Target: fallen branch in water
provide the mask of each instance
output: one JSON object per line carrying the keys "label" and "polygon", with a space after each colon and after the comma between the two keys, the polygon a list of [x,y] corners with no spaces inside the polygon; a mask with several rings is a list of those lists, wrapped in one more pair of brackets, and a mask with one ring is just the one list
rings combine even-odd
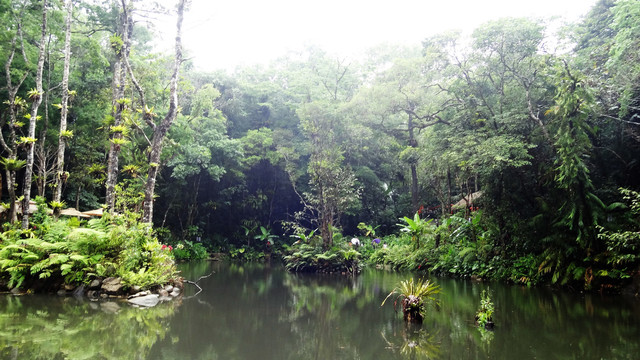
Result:
{"label": "fallen branch in water", "polygon": [[203,290],[197,283],[201,280],[209,277],[215,273],[215,271],[212,271],[210,274],[203,276],[194,281],[187,280],[183,280],[183,283],[185,283],[193,285],[198,288],[198,289],[197,293],[193,295],[186,298],[186,299],[191,298],[197,296],[200,292],[204,291]]}

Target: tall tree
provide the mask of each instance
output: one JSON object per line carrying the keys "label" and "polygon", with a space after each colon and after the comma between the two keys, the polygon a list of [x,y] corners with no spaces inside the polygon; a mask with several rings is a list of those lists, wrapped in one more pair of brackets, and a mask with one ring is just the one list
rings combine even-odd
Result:
{"label": "tall tree", "polygon": [[[418,133],[424,129],[445,121],[441,114],[456,105],[455,99],[448,97],[441,87],[440,81],[435,72],[428,71],[428,65],[423,57],[414,57],[406,59],[396,59],[391,67],[381,74],[371,86],[363,89],[353,105],[361,108],[371,125],[397,137],[407,144],[400,157],[409,166],[410,174],[411,211],[416,212],[419,208],[420,201],[419,194],[420,190],[418,174],[419,157],[418,146]],[[366,106],[366,110],[361,107]]]}
{"label": "tall tree", "polygon": [[[0,141],[3,148],[7,155],[2,158],[2,164],[5,168],[5,172],[10,204],[9,211],[9,219],[12,223],[17,220],[16,195],[16,171],[24,166],[25,162],[18,159],[17,136],[17,130],[23,126],[22,122],[18,121],[18,117],[26,107],[26,101],[17,94],[30,72],[23,70],[21,74],[14,67],[14,62],[16,53],[19,49],[25,64],[29,63],[24,46],[22,20],[25,10],[26,9],[22,8],[17,12],[11,12],[12,21],[10,23],[15,25],[15,32],[13,35],[9,46],[10,50],[6,61],[4,65],[6,85],[5,86],[9,97],[4,102],[8,107],[8,120],[3,118],[3,122],[8,121],[8,139],[5,140],[4,135],[0,136]],[[14,83],[13,76],[15,73],[20,74],[18,80]]]}
{"label": "tall tree", "polygon": [[183,60],[182,47],[182,26],[186,0],[179,0],[177,7],[177,18],[173,70],[170,83],[169,108],[161,123],[155,124],[152,117],[149,113],[150,109],[142,109],[145,113],[147,122],[151,127],[153,132],[149,157],[149,167],[144,192],[143,216],[142,222],[152,222],[153,218],[153,207],[155,187],[164,140],[167,133],[178,113],[178,83],[179,71]]}
{"label": "tall tree", "polygon": [[592,145],[589,136],[593,131],[587,121],[592,112],[593,97],[586,87],[580,74],[570,68],[565,61],[562,66],[558,66],[558,90],[555,100],[555,105],[548,111],[556,116],[558,124],[558,132],[555,144],[557,152],[555,181],[559,189],[565,192],[564,200],[559,209],[558,225],[569,229],[580,247],[590,255],[594,250],[598,251],[602,250],[596,242],[596,234],[595,229],[604,206],[602,202],[594,193],[594,188],[588,165],[585,160],[591,151]]}
{"label": "tall tree", "polygon": [[115,206],[115,187],[117,182],[119,167],[119,156],[122,144],[124,143],[123,138],[124,129],[123,118],[126,114],[127,108],[127,101],[125,97],[126,76],[127,72],[126,62],[129,57],[132,28],[132,20],[130,14],[130,6],[131,2],[126,0],[121,0],[121,6],[117,33],[111,37],[111,46],[114,51],[116,59],[113,67],[112,100],[112,112],[113,124],[110,128],[110,144],[108,156],[105,201],[109,209],[113,210]]}
{"label": "tall tree", "polygon": [[22,218],[22,227],[26,229],[29,224],[29,206],[31,195],[34,158],[34,153],[36,138],[36,124],[38,117],[38,110],[42,102],[43,88],[43,72],[45,56],[45,49],[47,34],[47,10],[48,4],[47,0],[42,0],[42,12],[41,35],[38,47],[38,59],[36,67],[36,88],[29,91],[29,97],[32,102],[29,118],[29,122],[28,135],[24,142],[27,152],[27,157],[26,164],[23,187],[23,197],[22,207],[23,211]]}
{"label": "tall tree", "polygon": [[358,193],[355,188],[355,179],[350,168],[344,164],[344,156],[340,145],[337,140],[341,128],[338,124],[339,120],[336,105],[328,102],[317,101],[302,105],[298,110],[302,126],[310,142],[311,154],[307,171],[310,177],[310,185],[312,192],[305,195],[302,199],[307,210],[316,214],[312,220],[319,228],[325,250],[333,245],[333,235],[335,228],[339,223],[340,215],[353,201],[357,199]]}
{"label": "tall tree", "polygon": [[64,0],[64,4],[66,12],[64,54],[62,86],[61,112],[56,167],[54,194],[53,201],[60,202],[62,197],[62,192],[64,177],[64,159],[66,143],[66,139],[69,135],[67,129],[67,123],[69,96],[69,72],[70,64],[71,42],[71,24],[73,9],[73,5],[71,0]]}

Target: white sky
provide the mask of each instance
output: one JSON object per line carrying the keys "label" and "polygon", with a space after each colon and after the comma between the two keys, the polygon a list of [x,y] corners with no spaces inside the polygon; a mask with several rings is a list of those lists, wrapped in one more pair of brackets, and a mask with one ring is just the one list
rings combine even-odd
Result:
{"label": "white sky", "polygon": [[[366,49],[384,42],[418,46],[425,37],[450,29],[472,30],[488,20],[504,17],[537,17],[548,18],[556,16],[572,21],[587,13],[597,0],[394,0],[387,1],[373,0],[325,0],[321,1],[295,0],[192,0],[191,6],[185,17],[183,28],[183,45],[197,67],[202,70],[233,69],[238,65],[248,65],[267,62],[292,50],[297,50],[309,45],[317,45],[331,53],[343,56],[354,56]],[[168,31],[161,43],[171,47],[175,30],[175,18],[160,29]],[[177,1],[165,0],[170,4]]]}

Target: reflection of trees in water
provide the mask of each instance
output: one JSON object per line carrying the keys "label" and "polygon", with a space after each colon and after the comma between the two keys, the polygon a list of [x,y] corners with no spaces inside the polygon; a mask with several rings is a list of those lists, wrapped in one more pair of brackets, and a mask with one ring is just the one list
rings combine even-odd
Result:
{"label": "reflection of trees in water", "polygon": [[289,358],[294,359],[351,359],[358,353],[352,342],[353,332],[358,331],[358,326],[350,327],[340,320],[347,304],[353,303],[360,294],[360,287],[355,279],[350,277],[336,283],[335,278],[328,282],[326,277],[318,276],[297,276],[293,275],[285,278],[283,283],[291,295],[290,305],[281,316],[281,321],[291,324],[291,330],[298,338],[295,342],[299,345]]}
{"label": "reflection of trees in water", "polygon": [[386,273],[365,271],[362,275],[355,278],[349,277],[323,276],[311,275],[292,276],[285,279],[285,285],[291,294],[291,303],[287,311],[281,314],[281,321],[290,324],[297,346],[294,353],[290,354],[289,359],[435,359],[438,355],[439,344],[435,337],[418,327],[407,327],[403,320],[391,311],[380,308],[380,304],[390,287],[398,281],[398,275]]}
{"label": "reflection of trees in water", "polygon": [[5,359],[144,359],[155,342],[165,337],[169,321],[178,305],[177,301],[161,304],[153,308],[139,309],[122,302],[92,302],[70,298],[44,297],[17,297],[5,296],[0,299],[0,306],[3,310],[0,316],[0,358]]}
{"label": "reflection of trees in water", "polygon": [[381,331],[381,336],[387,345],[386,349],[394,354],[398,354],[405,359],[439,359],[441,354],[441,348],[439,340],[435,336],[424,329],[421,324],[408,323],[404,323],[400,331],[396,331],[386,334],[385,330]]}
{"label": "reflection of trees in water", "polygon": [[[212,262],[198,262],[195,272],[188,263],[182,276],[190,276],[192,280],[215,271],[212,276],[202,279],[199,283],[203,290],[197,297],[186,299],[179,310],[180,315],[171,324],[167,338],[155,345],[148,358],[153,359],[281,359],[291,352],[295,344],[283,340],[290,337],[290,331],[287,325],[279,323],[278,318],[282,310],[288,302],[288,298],[282,287],[282,277],[286,275],[282,270],[274,271],[266,264],[247,264]],[[170,338],[178,338],[177,344],[169,343]]]}

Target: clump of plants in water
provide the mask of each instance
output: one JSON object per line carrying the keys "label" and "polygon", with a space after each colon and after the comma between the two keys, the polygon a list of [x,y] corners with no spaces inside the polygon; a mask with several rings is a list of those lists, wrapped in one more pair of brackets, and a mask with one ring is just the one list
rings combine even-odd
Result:
{"label": "clump of plants in water", "polygon": [[398,301],[400,301],[403,313],[404,320],[408,322],[421,323],[426,313],[426,306],[438,304],[435,296],[441,291],[440,287],[429,280],[420,279],[416,281],[412,279],[401,281],[399,285],[390,292],[381,304],[382,307],[388,299],[393,295],[397,295],[394,304],[394,310],[397,310]]}
{"label": "clump of plants in water", "polygon": [[284,263],[287,270],[297,272],[310,272],[341,273],[358,274],[361,269],[360,254],[352,244],[348,242],[339,234],[334,235],[334,246],[326,250],[322,247],[322,239],[312,231],[309,235],[302,234],[295,236],[300,239],[291,246],[283,257]]}
{"label": "clump of plants in water", "polygon": [[42,198],[38,199],[39,211],[33,216],[30,229],[21,229],[19,224],[6,224],[7,228],[0,235],[0,274],[9,288],[25,288],[45,291],[51,290],[63,283],[76,285],[89,282],[95,277],[120,277],[125,285],[129,287],[136,285],[145,288],[166,284],[173,281],[178,275],[170,249],[159,243],[152,233],[150,225],[141,223],[133,215],[112,215],[107,213],[101,218],[82,222],[75,218],[63,219],[55,219],[47,215],[48,210]]}
{"label": "clump of plants in water", "polygon": [[475,316],[476,324],[480,327],[488,330],[493,329],[494,325],[493,318],[494,309],[494,305],[490,295],[490,291],[483,290],[481,294],[481,300],[480,307]]}

